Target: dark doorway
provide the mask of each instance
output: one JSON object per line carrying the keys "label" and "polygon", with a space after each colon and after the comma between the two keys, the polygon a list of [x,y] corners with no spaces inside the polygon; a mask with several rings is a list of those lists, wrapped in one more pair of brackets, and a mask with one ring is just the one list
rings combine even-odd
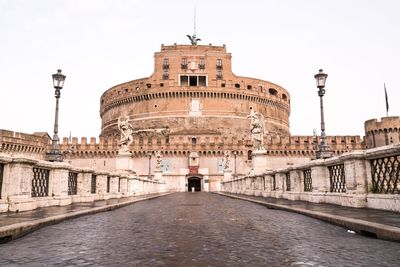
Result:
{"label": "dark doorway", "polygon": [[191,177],[189,178],[188,179],[188,191],[191,192],[192,190],[192,186],[194,189],[194,191],[201,191],[201,179],[198,177]]}

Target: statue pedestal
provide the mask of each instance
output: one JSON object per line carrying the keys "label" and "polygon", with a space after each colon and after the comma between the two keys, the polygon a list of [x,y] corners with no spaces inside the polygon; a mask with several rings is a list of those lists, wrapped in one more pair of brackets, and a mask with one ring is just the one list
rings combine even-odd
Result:
{"label": "statue pedestal", "polygon": [[154,180],[157,181],[162,181],[163,179],[163,175],[162,171],[156,170],[154,172]]}
{"label": "statue pedestal", "polygon": [[264,149],[259,149],[261,150],[257,150],[252,153],[252,167],[251,174],[261,174],[265,172],[267,168],[267,158],[266,160],[267,151]]}
{"label": "statue pedestal", "polygon": [[132,155],[130,152],[119,152],[117,156],[116,157],[116,171],[118,172],[127,173],[131,173],[133,172],[133,168]]}
{"label": "statue pedestal", "polygon": [[230,170],[224,170],[224,176],[223,181],[230,181],[232,178],[232,171]]}

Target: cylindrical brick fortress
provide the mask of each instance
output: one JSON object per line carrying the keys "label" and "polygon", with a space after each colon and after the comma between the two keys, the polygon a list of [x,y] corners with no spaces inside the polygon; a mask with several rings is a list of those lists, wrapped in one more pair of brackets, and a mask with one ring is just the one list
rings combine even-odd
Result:
{"label": "cylindrical brick fortress", "polygon": [[155,65],[154,72],[150,77],[131,81],[114,86],[105,92],[101,97],[100,114],[102,121],[101,137],[108,137],[119,136],[118,123],[118,118],[122,116],[128,116],[133,128],[139,130],[168,128],[169,134],[192,135],[213,134],[222,135],[231,134],[239,136],[247,135],[249,131],[249,121],[247,117],[252,109],[262,113],[265,118],[266,127],[269,133],[289,135],[290,96],[288,92],[280,86],[267,81],[233,75],[231,68],[231,54],[226,52],[225,46],[197,45],[178,45],[166,46],[162,45],[160,52],[155,53]]}

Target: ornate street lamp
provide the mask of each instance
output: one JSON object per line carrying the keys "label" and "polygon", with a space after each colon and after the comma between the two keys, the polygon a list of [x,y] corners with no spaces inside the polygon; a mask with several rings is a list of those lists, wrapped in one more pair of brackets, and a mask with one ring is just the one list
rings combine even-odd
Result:
{"label": "ornate street lamp", "polygon": [[52,75],[53,81],[53,85],[55,89],[56,106],[55,115],[54,130],[54,134],[52,140],[52,147],[50,151],[46,155],[46,160],[51,161],[62,162],[63,160],[63,154],[60,152],[59,147],[58,126],[59,100],[66,76],[62,74],[62,73],[61,69],[58,69],[57,73]]}
{"label": "ornate street lamp", "polygon": [[319,69],[319,73],[315,75],[314,76],[316,80],[316,85],[318,89],[319,89],[318,94],[320,98],[320,102],[321,124],[321,133],[320,144],[317,151],[316,156],[317,159],[323,159],[328,158],[332,156],[332,153],[329,148],[327,144],[326,138],[325,127],[324,117],[323,102],[323,97],[325,93],[325,89],[324,89],[326,81],[328,75],[324,73],[322,69]]}

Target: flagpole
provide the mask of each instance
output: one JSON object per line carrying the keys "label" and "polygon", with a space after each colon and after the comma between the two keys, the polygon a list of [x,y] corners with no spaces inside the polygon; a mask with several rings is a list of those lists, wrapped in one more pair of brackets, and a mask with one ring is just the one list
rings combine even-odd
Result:
{"label": "flagpole", "polygon": [[389,108],[388,97],[385,82],[384,85],[385,98],[386,104],[386,117],[388,117],[388,112]]}

